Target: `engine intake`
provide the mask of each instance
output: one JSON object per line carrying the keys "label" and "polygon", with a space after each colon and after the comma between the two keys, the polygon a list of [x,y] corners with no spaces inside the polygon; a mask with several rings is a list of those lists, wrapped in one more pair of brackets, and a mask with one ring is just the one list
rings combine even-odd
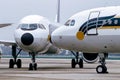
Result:
{"label": "engine intake", "polygon": [[98,59],[98,53],[83,53],[83,55],[82,56],[84,61],[88,63],[93,63],[97,61]]}

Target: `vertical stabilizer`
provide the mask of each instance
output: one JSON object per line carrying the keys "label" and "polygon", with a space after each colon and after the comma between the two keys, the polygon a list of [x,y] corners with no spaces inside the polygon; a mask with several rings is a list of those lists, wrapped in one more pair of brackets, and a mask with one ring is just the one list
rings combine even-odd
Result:
{"label": "vertical stabilizer", "polygon": [[[60,0],[57,0],[57,7],[56,11],[57,9],[56,13],[57,11],[55,18],[55,22],[57,23],[51,24],[53,23],[49,24],[49,36],[50,36],[53,31],[60,26],[59,22],[60,24]],[[49,41],[49,37],[48,38]]]}
{"label": "vertical stabilizer", "polygon": [[57,3],[57,12],[55,20],[55,22],[60,23],[60,0],[58,0]]}

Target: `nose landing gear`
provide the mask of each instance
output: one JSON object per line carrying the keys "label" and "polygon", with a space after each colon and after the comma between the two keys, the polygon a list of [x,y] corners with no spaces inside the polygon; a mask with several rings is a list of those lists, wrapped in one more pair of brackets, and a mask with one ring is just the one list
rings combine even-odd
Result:
{"label": "nose landing gear", "polygon": [[32,63],[29,64],[29,70],[37,70],[37,63],[35,63],[35,53],[30,53],[30,54],[32,57],[31,61],[32,59]]}

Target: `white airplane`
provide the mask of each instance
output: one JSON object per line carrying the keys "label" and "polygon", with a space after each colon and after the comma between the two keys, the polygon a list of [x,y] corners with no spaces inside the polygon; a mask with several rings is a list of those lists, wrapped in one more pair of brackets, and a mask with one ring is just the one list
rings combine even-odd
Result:
{"label": "white airplane", "polygon": [[[8,46],[12,46],[12,55],[14,59],[10,59],[9,64],[9,68],[14,68],[15,63],[19,69],[20,67],[21,69],[22,64],[21,59],[17,59],[17,58],[21,51],[22,50],[29,52],[30,56],[31,54],[32,59],[32,63],[29,64],[29,70],[37,70],[37,63],[35,61],[35,56],[38,54],[42,54],[46,52],[53,53],[51,54],[59,53],[59,48],[58,48],[51,44],[48,40],[49,32],[50,32],[49,28],[52,27],[53,29],[53,30],[58,27],[57,26],[58,24],[51,23],[49,20],[44,17],[37,15],[31,15],[27,16],[20,20],[20,22],[18,24],[17,29],[16,26],[13,26],[13,28],[10,26],[5,27],[1,26],[4,28],[0,28],[0,32],[4,32],[6,34],[0,34],[0,36],[10,36],[7,39],[3,37],[0,38],[0,44],[4,44]],[[19,48],[19,52],[17,54],[16,52],[16,48]]]}
{"label": "white airplane", "polygon": [[[3,36],[1,37],[0,38],[0,44],[4,44],[8,46],[12,46],[12,53],[13,59],[10,59],[9,64],[9,68],[14,68],[14,65],[17,65],[18,68],[21,68],[22,64],[22,63],[21,59],[17,59],[17,58],[21,51],[22,50],[29,52],[29,53],[32,57],[32,63],[29,64],[29,70],[36,70],[37,68],[37,63],[35,63],[35,55],[40,54],[47,52],[52,53],[58,53],[59,51],[59,49],[51,44],[48,40],[49,38],[49,34],[53,33],[51,32],[53,31],[61,25],[55,23],[51,23],[47,18],[37,15],[31,15],[27,16],[20,20],[18,24],[16,25],[12,25],[12,27],[8,25],[11,25],[11,23],[4,24],[0,24],[0,36]],[[88,54],[83,54],[82,56],[83,60],[89,63],[94,63],[98,58],[96,54],[96,56],[91,58],[85,55],[90,55]],[[61,21],[59,20],[60,14],[60,0],[58,0],[57,13],[56,17],[55,22],[59,23]],[[77,59],[79,54],[78,52],[77,54],[73,52],[74,55]],[[17,54],[16,48],[20,49],[19,50],[19,51]],[[3,31],[4,33],[4,38],[3,35]],[[81,65],[80,67],[82,67]]]}
{"label": "white airplane", "polygon": [[[12,55],[14,59],[10,59],[9,64],[9,68],[14,68],[15,63],[19,69],[20,67],[21,69],[22,63],[21,59],[17,59],[17,58],[21,51],[22,50],[29,52],[30,56],[31,54],[32,59],[32,63],[29,64],[29,70],[37,70],[37,63],[35,61],[35,56],[38,54],[42,54],[46,52],[53,53],[58,53],[60,49],[51,44],[48,39],[49,38],[49,34],[57,28],[59,24],[56,24],[59,23],[59,18],[60,14],[59,13],[60,0],[58,0],[58,6],[57,10],[56,21],[57,23],[52,23],[46,18],[42,16],[36,15],[31,15],[27,16],[20,20],[16,28],[16,25],[8,26],[12,24],[6,23],[8,24],[0,24],[0,32],[4,33],[5,34],[0,34],[0,36],[3,36],[1,37],[0,38],[0,44],[3,44],[12,46]],[[17,54],[16,52],[16,48],[19,48],[19,52]]]}
{"label": "white airplane", "polygon": [[[99,55],[100,59],[100,61],[101,65],[97,66],[96,70],[98,74],[99,73],[107,73],[107,68],[105,64],[105,59],[108,53],[119,53],[120,51],[120,6],[112,6],[110,7],[104,7],[87,10],[80,12],[76,14],[69,18],[67,22],[62,26],[54,31],[53,32],[50,39],[51,43],[60,48],[61,48],[77,52],[81,51],[84,55],[85,53],[89,54],[91,54],[87,56],[92,58],[95,55]],[[80,61],[73,59],[72,60],[72,67],[74,68],[77,63],[80,63],[83,67],[83,63],[80,59]]]}

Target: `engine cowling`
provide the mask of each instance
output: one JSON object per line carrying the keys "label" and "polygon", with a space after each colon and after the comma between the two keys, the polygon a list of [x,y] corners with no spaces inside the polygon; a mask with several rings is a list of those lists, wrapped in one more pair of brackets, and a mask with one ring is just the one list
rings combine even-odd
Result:
{"label": "engine cowling", "polygon": [[82,56],[84,61],[88,63],[93,63],[97,61],[98,59],[98,53],[83,53]]}

